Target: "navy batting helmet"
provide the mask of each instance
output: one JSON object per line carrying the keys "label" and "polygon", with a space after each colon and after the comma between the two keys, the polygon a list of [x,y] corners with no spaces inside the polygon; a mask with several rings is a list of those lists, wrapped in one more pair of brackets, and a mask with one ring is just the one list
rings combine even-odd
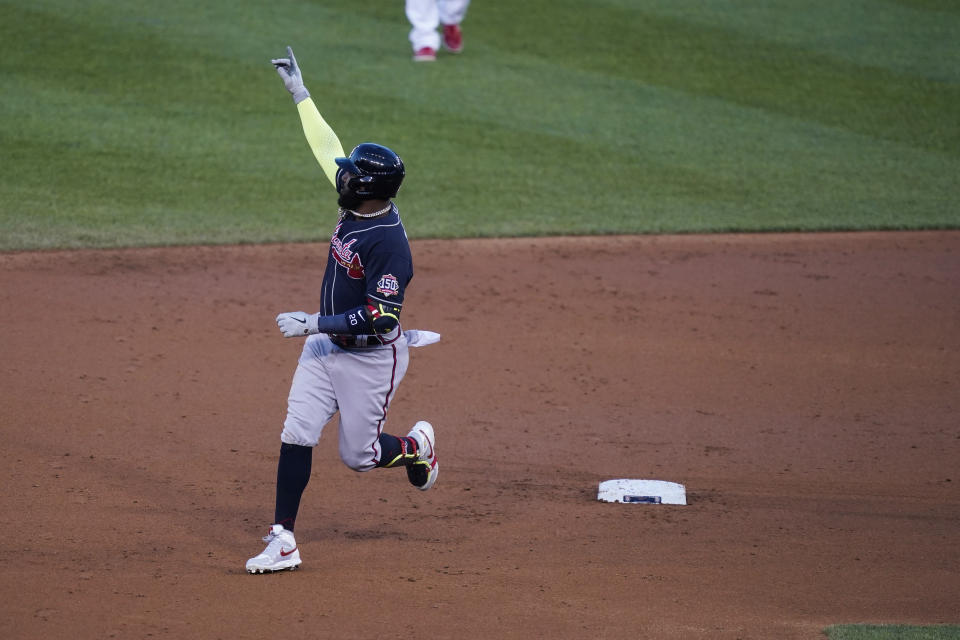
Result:
{"label": "navy batting helmet", "polygon": [[335,158],[336,164],[340,167],[336,179],[338,193],[341,192],[341,171],[347,170],[353,176],[346,185],[347,189],[362,200],[377,199],[387,199],[395,197],[405,175],[404,166],[399,156],[387,147],[372,143],[363,143],[356,146],[347,158]]}

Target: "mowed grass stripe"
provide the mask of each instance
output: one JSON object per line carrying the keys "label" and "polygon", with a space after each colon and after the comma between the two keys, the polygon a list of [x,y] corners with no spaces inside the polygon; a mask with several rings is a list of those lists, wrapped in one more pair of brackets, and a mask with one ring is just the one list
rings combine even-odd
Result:
{"label": "mowed grass stripe", "polygon": [[707,3],[663,2],[656,0],[597,0],[602,4],[680,20],[698,25],[718,28],[752,38],[761,38],[773,43],[816,52],[861,66],[883,68],[894,72],[921,76],[934,80],[960,82],[960,69],[957,64],[957,43],[960,39],[960,2],[945,0],[935,9],[936,2],[897,2],[893,0],[807,0],[803,2],[792,0],[715,0]]}
{"label": "mowed grass stripe", "polygon": [[[636,223],[655,230],[675,229],[691,222],[691,218],[676,216],[675,211],[694,212],[697,229],[734,228],[746,214],[752,224],[744,228],[800,228],[819,217],[828,216],[830,226],[897,224],[898,216],[915,225],[930,216],[940,225],[957,219],[944,200],[954,186],[960,164],[955,157],[779,113],[663,87],[611,82],[607,76],[596,72],[568,70],[531,57],[503,72],[508,88],[516,78],[526,78],[528,92],[514,104],[486,104],[486,118],[478,111],[485,92],[494,90],[493,83],[470,87],[444,83],[443,98],[416,110],[438,131],[435,150],[455,155],[457,143],[469,150],[456,165],[430,167],[438,187],[429,193],[426,202],[441,201],[446,186],[459,180],[471,195],[483,189],[478,182],[493,185],[497,192],[485,195],[488,202],[518,210],[535,201],[545,188],[551,211],[607,218],[605,222],[581,221],[574,227],[579,231]],[[481,134],[468,138],[469,125],[458,120],[451,106],[458,91],[470,118],[485,119]],[[550,196],[572,182],[583,187],[559,200]],[[529,96],[537,96],[547,107],[540,110]],[[518,147],[527,151],[511,157],[509,149]],[[602,205],[623,196],[616,208]],[[430,152],[418,160],[430,163]]]}
{"label": "mowed grass stripe", "polygon": [[[575,20],[572,9],[566,18],[541,25],[549,36],[526,44],[521,51],[569,68],[580,68],[617,76],[628,81],[664,86],[706,97],[714,97],[750,107],[772,111],[872,136],[956,155],[960,153],[960,85],[854,63],[804,47],[774,42],[764,31],[753,34],[639,10],[614,7],[585,14],[591,34],[609,34],[599,38],[584,38],[583,22]],[[535,25],[505,18],[492,33],[502,47],[521,40]],[[547,0],[528,0],[546,11],[558,4]],[[916,41],[913,46],[925,47],[925,41]],[[884,3],[876,2],[878,12]]]}
{"label": "mowed grass stripe", "polygon": [[[4,43],[0,138],[13,160],[0,177],[0,248],[314,239],[326,232],[333,194],[307,149],[293,106],[267,61],[294,44],[314,98],[347,147],[372,138],[400,150],[410,171],[399,201],[413,237],[957,226],[957,119],[949,118],[955,85],[931,83],[932,64],[921,77],[857,64],[837,53],[836,38],[821,51],[800,45],[795,34],[752,32],[764,20],[710,24],[711,5],[686,6],[680,18],[654,2],[615,3],[586,12],[580,2],[531,0],[518,6],[495,0],[471,8],[466,53],[427,66],[410,63],[403,13],[390,3],[373,3],[360,14],[348,7],[282,2],[267,7],[253,2],[170,3],[159,8],[144,2],[75,4],[48,0],[25,6],[2,3]],[[810,11],[822,21],[837,14],[820,2]],[[931,94],[922,123],[914,106]],[[900,101],[915,81],[914,104]],[[785,21],[797,11],[780,2]],[[855,25],[829,24],[839,34]]]}

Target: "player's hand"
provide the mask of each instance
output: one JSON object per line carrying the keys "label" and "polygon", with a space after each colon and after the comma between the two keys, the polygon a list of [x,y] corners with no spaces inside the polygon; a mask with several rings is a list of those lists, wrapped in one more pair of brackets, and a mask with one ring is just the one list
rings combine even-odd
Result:
{"label": "player's hand", "polygon": [[296,105],[310,96],[309,91],[305,88],[300,70],[291,47],[287,46],[287,58],[272,59],[271,61],[280,76],[283,80],[285,87],[291,94]]}
{"label": "player's hand", "polygon": [[297,311],[293,312],[285,312],[278,315],[276,321],[278,326],[285,337],[301,337],[319,332],[318,325],[318,314],[308,314],[302,311]]}

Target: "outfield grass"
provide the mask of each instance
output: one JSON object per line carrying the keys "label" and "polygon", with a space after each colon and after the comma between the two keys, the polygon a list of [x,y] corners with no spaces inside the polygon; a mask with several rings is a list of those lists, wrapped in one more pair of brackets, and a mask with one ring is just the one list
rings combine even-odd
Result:
{"label": "outfield grass", "polygon": [[699,2],[647,0],[487,0],[473,4],[465,22],[466,50],[461,56],[442,55],[436,63],[411,63],[403,6],[393,0],[357,4],[251,0],[184,2],[35,0],[29,3],[0,0],[0,249],[322,240],[329,235],[334,197],[302,138],[297,112],[268,61],[293,44],[314,99],[347,148],[368,139],[395,147],[407,163],[408,177],[398,201],[412,237],[791,230],[959,228],[960,213],[960,3],[946,0],[751,0]]}
{"label": "outfield grass", "polygon": [[952,625],[918,626],[896,625],[837,625],[826,628],[825,634],[829,640],[960,640],[960,626]]}

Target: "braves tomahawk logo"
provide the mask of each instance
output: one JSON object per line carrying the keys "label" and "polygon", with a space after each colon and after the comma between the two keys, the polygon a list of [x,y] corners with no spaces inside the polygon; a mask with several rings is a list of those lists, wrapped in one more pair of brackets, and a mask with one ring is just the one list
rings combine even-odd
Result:
{"label": "braves tomahawk logo", "polygon": [[344,244],[338,236],[340,228],[338,224],[331,239],[331,255],[337,262],[347,270],[347,275],[353,279],[362,279],[364,276],[364,268],[358,254],[354,252],[351,248],[356,241],[355,238]]}

